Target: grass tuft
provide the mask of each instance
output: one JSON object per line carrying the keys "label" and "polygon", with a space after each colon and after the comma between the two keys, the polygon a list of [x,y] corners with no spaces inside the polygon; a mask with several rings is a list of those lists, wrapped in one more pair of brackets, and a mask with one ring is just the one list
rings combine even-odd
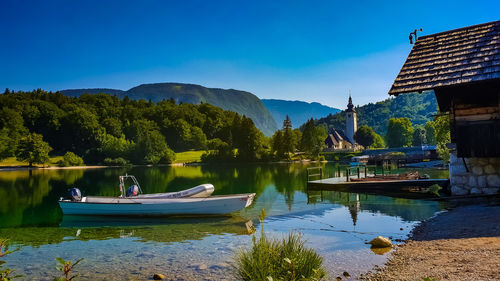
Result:
{"label": "grass tuft", "polygon": [[[254,234],[252,241],[253,246],[249,249],[240,251],[237,255],[235,265],[236,274],[239,279],[247,281],[254,280],[266,280],[270,281],[277,280],[291,281],[306,280],[320,280],[325,276],[325,272],[322,266],[323,258],[312,249],[306,247],[302,235],[293,232],[283,239],[268,239],[265,234],[262,226],[261,236],[257,239]],[[265,215],[264,211],[259,218],[262,222]]]}

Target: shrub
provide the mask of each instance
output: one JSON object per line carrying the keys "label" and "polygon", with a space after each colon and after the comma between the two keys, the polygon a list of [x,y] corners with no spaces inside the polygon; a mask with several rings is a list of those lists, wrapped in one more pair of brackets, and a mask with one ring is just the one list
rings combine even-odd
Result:
{"label": "shrub", "polygon": [[109,158],[105,158],[104,160],[104,164],[108,166],[125,166],[130,165],[130,162],[123,158],[119,157],[117,158],[113,158],[115,159]]}
{"label": "shrub", "polygon": [[[23,277],[22,275],[14,275],[12,274],[16,271],[13,269],[7,268],[3,268],[3,263],[4,265],[5,261],[0,261],[0,280],[5,281],[10,281],[10,280],[18,278]],[[12,253],[12,252],[8,250],[7,244],[7,240],[5,239],[1,239],[0,237],[0,257],[6,256],[8,254]]]}
{"label": "shrub", "polygon": [[320,280],[325,276],[325,272],[322,266],[322,257],[317,254],[314,250],[305,247],[305,243],[301,235],[291,232],[286,238],[279,240],[269,239],[265,236],[263,224],[265,213],[263,210],[260,217],[262,225],[262,231],[259,239],[253,236],[252,241],[253,245],[251,249],[240,251],[237,256],[235,268],[238,278],[245,281],[256,280]]}
{"label": "shrub", "polygon": [[176,156],[175,152],[170,149],[167,148],[165,151],[164,150],[159,161],[159,163],[164,164],[169,164],[174,162],[176,158]]}
{"label": "shrub", "polygon": [[442,188],[440,185],[436,184],[430,186],[428,192],[437,196],[438,197],[440,197],[440,195],[439,191],[443,189]]}
{"label": "shrub", "polygon": [[76,275],[70,276],[73,269],[76,265],[80,263],[83,259],[80,259],[73,263],[71,261],[67,261],[59,257],[55,259],[60,263],[60,266],[57,266],[56,269],[62,272],[63,276],[54,278],[54,281],[67,281],[76,280],[76,278],[80,275]]}
{"label": "shrub", "polygon": [[84,163],[83,159],[74,153],[69,151],[65,153],[62,160],[58,162],[58,165],[62,167],[73,166],[82,166],[85,164]]}

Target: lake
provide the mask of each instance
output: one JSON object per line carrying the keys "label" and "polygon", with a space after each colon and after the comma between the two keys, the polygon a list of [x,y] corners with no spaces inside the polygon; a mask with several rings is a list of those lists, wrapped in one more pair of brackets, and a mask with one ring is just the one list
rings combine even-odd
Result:
{"label": "lake", "polygon": [[[335,277],[346,271],[355,276],[385,262],[387,254],[373,251],[364,243],[379,235],[390,237],[394,240],[405,239],[415,224],[432,216],[447,206],[441,202],[402,199],[371,195],[333,192],[306,192],[306,164],[237,164],[224,166],[154,167],[137,167],[94,169],[64,169],[24,171],[0,171],[0,238],[9,238],[9,250],[17,250],[3,258],[5,267],[13,268],[27,280],[51,280],[60,273],[55,269],[57,256],[72,261],[84,258],[74,271],[81,274],[79,280],[148,280],[155,273],[165,274],[169,280],[233,280],[231,262],[236,252],[251,245],[252,235],[260,235],[261,225],[257,216],[264,207],[267,215],[263,228],[269,237],[282,237],[291,231],[302,234],[310,247],[316,249],[324,258],[324,264],[330,276]],[[79,187],[84,195],[119,196],[118,176],[126,173],[136,176],[145,193],[178,191],[203,183],[212,183],[215,187],[214,195],[256,192],[255,202],[248,208],[226,217],[164,218],[107,218],[63,216],[56,201],[71,187]],[[442,178],[447,177],[447,170],[423,170],[432,176]],[[336,164],[323,164],[325,173],[333,175],[337,168]]]}

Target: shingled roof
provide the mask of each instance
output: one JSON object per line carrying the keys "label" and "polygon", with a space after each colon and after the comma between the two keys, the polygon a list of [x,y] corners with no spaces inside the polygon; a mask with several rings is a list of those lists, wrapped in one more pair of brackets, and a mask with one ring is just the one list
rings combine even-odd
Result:
{"label": "shingled roof", "polygon": [[449,86],[495,79],[500,79],[500,21],[496,21],[420,37],[414,45],[406,61],[388,93],[392,95],[413,92],[417,92]]}

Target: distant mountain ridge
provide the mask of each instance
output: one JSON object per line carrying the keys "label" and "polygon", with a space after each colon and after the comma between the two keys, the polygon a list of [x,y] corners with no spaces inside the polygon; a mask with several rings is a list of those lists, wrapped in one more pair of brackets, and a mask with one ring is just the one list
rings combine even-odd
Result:
{"label": "distant mountain ridge", "polygon": [[295,129],[299,127],[311,118],[316,119],[326,116],[330,114],[334,114],[339,112],[342,110],[335,108],[329,107],[316,102],[311,103],[300,101],[293,101],[273,99],[262,99],[262,101],[269,111],[279,126],[286,117],[287,114],[290,118]]}
{"label": "distant mountain ridge", "polygon": [[93,94],[104,93],[115,95],[121,98],[127,96],[131,99],[141,99],[150,100],[156,102],[166,99],[173,99],[178,103],[182,102],[195,104],[206,103],[247,116],[253,120],[257,128],[261,130],[265,135],[270,136],[278,129],[276,122],[266,107],[258,97],[249,92],[231,89],[207,88],[199,85],[179,83],[154,83],[152,84],[143,84],[132,88],[126,91],[114,89],[99,88],[89,89],[75,89],[61,90],[60,92],[69,96],[79,96],[85,93]]}

